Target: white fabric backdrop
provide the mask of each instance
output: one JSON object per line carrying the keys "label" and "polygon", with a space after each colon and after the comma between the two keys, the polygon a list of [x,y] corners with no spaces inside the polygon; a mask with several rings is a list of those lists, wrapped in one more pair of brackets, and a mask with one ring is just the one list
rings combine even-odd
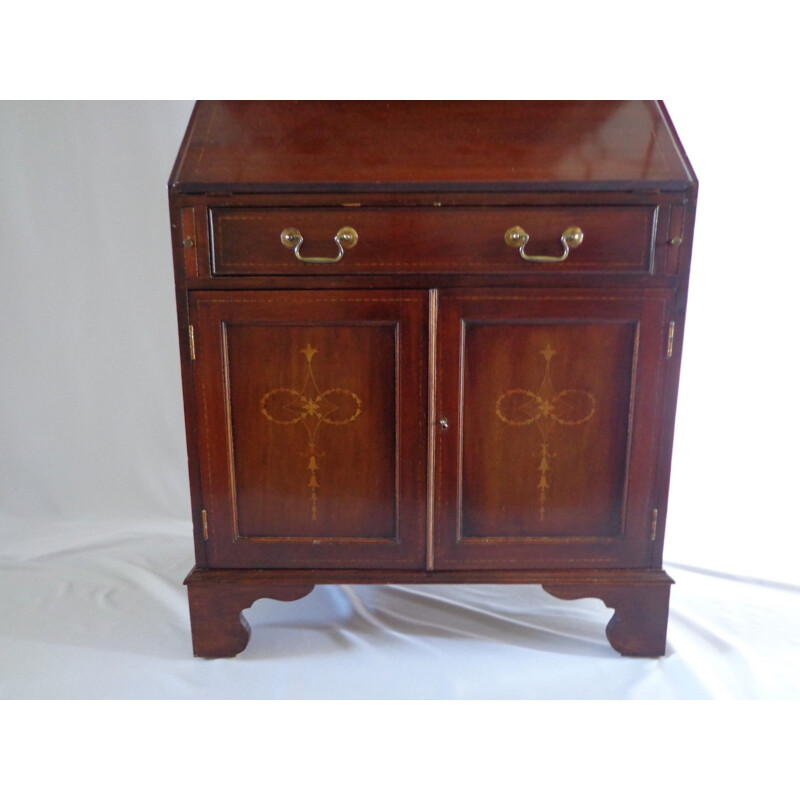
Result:
{"label": "white fabric backdrop", "polygon": [[[603,629],[610,612],[598,601],[556,602],[537,587],[321,587],[296,604],[259,602],[247,613],[255,629],[250,647],[234,661],[207,662],[191,659],[183,577],[193,564],[167,205],[166,181],[191,109],[191,102],[0,103],[0,446],[0,697],[800,697],[797,483],[800,422],[796,410],[798,251],[772,234],[786,222],[798,166],[783,156],[793,150],[790,110],[763,94],[734,125],[704,101],[666,101],[701,183],[665,556],[675,579],[667,658],[654,661],[621,659],[605,643]],[[771,119],[768,149],[756,119]]]}

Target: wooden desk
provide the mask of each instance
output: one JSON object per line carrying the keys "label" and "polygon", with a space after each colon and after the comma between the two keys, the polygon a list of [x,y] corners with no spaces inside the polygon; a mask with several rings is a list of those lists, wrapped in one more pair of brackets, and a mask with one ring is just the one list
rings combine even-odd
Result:
{"label": "wooden desk", "polygon": [[697,181],[662,105],[652,102],[205,102],[197,103],[170,181],[170,201],[197,565],[187,579],[196,656],[231,656],[246,647],[250,632],[240,612],[259,598],[297,599],[320,583],[537,582],[558,598],[597,597],[616,610],[607,630],[611,644],[622,654],[656,656],[664,653],[671,580],[661,568],[673,430],[697,188]]}

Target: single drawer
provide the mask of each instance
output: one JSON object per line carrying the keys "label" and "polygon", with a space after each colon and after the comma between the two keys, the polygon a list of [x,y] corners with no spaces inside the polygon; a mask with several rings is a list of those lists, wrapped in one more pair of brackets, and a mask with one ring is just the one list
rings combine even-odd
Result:
{"label": "single drawer", "polygon": [[[657,215],[656,206],[560,207],[423,207],[399,209],[373,208],[210,208],[213,274],[219,276],[396,273],[436,272],[441,273],[559,273],[570,272],[644,274],[652,272],[654,234]],[[336,239],[344,227],[356,231],[357,239],[351,234]],[[575,229],[582,231],[582,242],[568,234]],[[519,232],[515,239],[509,232],[513,228]]]}

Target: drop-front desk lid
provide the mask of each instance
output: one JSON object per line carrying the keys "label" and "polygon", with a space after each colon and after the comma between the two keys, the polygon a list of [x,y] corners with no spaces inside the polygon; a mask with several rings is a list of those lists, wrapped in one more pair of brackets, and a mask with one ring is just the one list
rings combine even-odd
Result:
{"label": "drop-front desk lid", "polygon": [[196,105],[170,181],[173,192],[332,192],[579,191],[683,191],[697,184],[696,178],[662,104],[654,101],[200,101]]}

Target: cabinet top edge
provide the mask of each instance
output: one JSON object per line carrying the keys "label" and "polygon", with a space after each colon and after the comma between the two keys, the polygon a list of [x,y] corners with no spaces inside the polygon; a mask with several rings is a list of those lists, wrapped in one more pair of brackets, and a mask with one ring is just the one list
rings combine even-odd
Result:
{"label": "cabinet top edge", "polygon": [[381,183],[273,183],[216,183],[191,181],[171,183],[170,190],[176,194],[266,195],[303,194],[313,195],[332,194],[372,195],[379,194],[475,194],[482,193],[495,195],[542,194],[577,194],[640,193],[689,192],[694,186],[688,181],[633,182],[607,181],[548,183],[525,182],[513,183],[488,182],[484,183],[431,182]]}
{"label": "cabinet top edge", "polygon": [[378,192],[514,192],[691,191],[698,183],[662,102],[627,101],[200,101],[196,104],[170,178],[171,193],[232,193],[338,192],[367,194]]}

